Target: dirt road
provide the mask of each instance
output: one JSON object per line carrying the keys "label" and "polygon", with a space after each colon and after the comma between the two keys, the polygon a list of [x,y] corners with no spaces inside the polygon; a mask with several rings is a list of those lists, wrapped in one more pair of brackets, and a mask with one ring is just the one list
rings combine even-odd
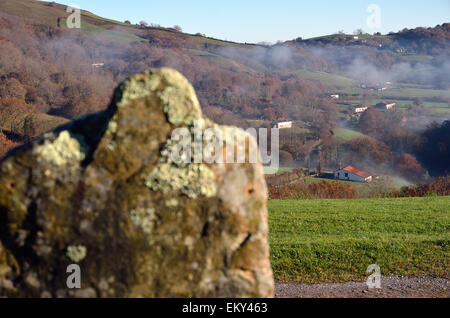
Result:
{"label": "dirt road", "polygon": [[286,284],[276,283],[276,297],[281,298],[285,297],[290,298],[407,298],[411,297],[426,298],[450,298],[450,280],[445,278],[425,277],[413,278],[393,276],[395,277],[381,277],[381,289],[369,289],[365,282],[334,283],[309,285],[305,284]]}

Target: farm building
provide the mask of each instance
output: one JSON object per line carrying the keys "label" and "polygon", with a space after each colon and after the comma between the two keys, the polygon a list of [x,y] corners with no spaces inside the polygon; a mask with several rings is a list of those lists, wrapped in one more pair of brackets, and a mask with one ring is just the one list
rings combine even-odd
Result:
{"label": "farm building", "polygon": [[388,89],[386,86],[383,86],[377,83],[373,84],[361,84],[360,87],[364,89],[367,89],[373,91],[384,91]]}
{"label": "farm building", "polygon": [[271,124],[271,128],[275,128],[282,129],[292,128],[293,122],[291,121],[282,121],[284,122],[273,121]]}
{"label": "farm building", "polygon": [[364,113],[368,108],[369,107],[363,106],[356,106],[354,109],[354,113],[359,114]]}
{"label": "farm building", "polygon": [[382,102],[374,106],[377,108],[382,109],[389,110],[396,106],[396,103],[392,102]]}
{"label": "farm building", "polygon": [[336,170],[334,174],[335,179],[342,180],[354,181],[359,182],[371,182],[373,178],[373,176],[367,172],[361,171],[351,166],[344,167],[346,168]]}
{"label": "farm building", "polygon": [[330,98],[335,99],[339,99],[340,97],[340,95],[338,94],[334,94],[330,95]]}

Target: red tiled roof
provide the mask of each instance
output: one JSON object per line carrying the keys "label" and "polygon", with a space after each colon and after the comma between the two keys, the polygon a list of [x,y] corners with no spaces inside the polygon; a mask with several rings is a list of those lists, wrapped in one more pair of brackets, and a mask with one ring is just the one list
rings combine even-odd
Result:
{"label": "red tiled roof", "polygon": [[367,178],[371,176],[369,173],[362,171],[359,170],[351,166],[348,166],[342,169],[348,172],[364,178]]}

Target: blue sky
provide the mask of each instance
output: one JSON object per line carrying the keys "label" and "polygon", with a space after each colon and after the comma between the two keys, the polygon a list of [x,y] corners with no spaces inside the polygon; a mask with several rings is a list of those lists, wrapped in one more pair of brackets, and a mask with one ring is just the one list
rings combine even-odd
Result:
{"label": "blue sky", "polygon": [[[168,27],[180,25],[185,32],[192,33],[198,32],[217,38],[241,42],[258,42],[262,41],[275,42],[279,40],[288,40],[300,37],[307,38],[334,33],[340,30],[350,33],[359,28],[370,33],[379,32],[399,31],[405,27],[412,28],[419,26],[429,27],[446,22],[450,22],[450,0],[412,0],[408,1],[398,0],[347,0],[343,1],[329,0],[229,0],[225,1],[215,0],[130,0],[126,1],[96,0],[58,0],[59,3],[77,5],[82,8],[104,17],[122,21],[129,19],[132,23],[137,23],[142,20]],[[370,4],[377,4],[381,10],[381,28],[376,29],[368,27],[366,21],[369,14],[365,11]]]}

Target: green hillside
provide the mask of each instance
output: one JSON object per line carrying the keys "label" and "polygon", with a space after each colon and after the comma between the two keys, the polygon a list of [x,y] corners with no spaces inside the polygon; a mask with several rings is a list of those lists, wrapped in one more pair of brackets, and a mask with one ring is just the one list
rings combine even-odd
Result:
{"label": "green hillside", "polygon": [[352,79],[342,76],[334,74],[322,72],[316,72],[305,70],[300,70],[296,72],[302,77],[310,79],[314,79],[319,80],[328,85],[336,87],[346,88],[351,87],[354,85],[354,81]]}
{"label": "green hillside", "polygon": [[[13,16],[21,17],[34,22],[40,24],[56,27],[58,23],[58,18],[61,18],[61,27],[66,28],[66,18],[71,14],[66,12],[67,6],[53,2],[48,2],[32,0],[0,0],[0,12]],[[102,32],[102,35],[109,37],[116,40],[122,40],[127,42],[138,41],[148,41],[141,37],[143,30],[135,25],[126,24],[123,22],[101,17],[91,12],[85,10],[81,10],[81,28],[83,32],[91,33],[92,32]],[[201,44],[210,44],[220,46],[235,46],[247,48],[253,47],[249,45],[237,43],[210,38],[199,35],[187,35],[194,41]],[[164,34],[170,33],[171,35],[179,33],[171,29],[160,28],[148,28],[153,32]]]}
{"label": "green hillside", "polygon": [[341,128],[337,128],[333,130],[334,133],[336,138],[338,138],[344,141],[349,141],[353,139],[365,137],[369,137],[357,131],[351,129]]}

